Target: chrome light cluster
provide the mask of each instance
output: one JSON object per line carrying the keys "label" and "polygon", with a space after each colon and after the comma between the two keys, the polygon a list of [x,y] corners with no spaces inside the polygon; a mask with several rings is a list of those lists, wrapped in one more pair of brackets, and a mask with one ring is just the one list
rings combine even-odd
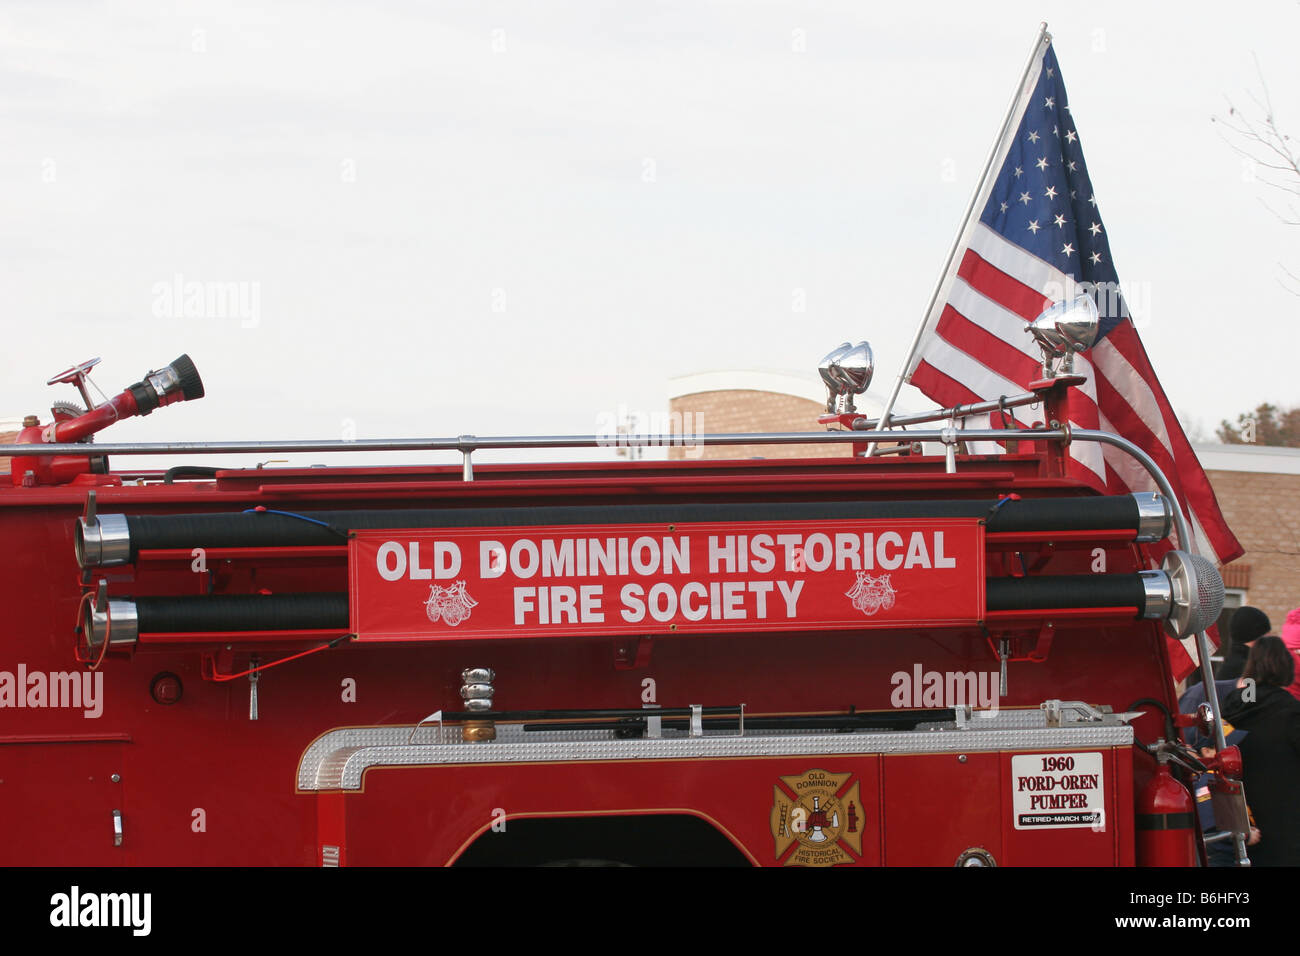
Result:
{"label": "chrome light cluster", "polygon": [[828,390],[827,412],[832,413],[844,412],[850,413],[855,411],[854,396],[864,394],[870,385],[874,370],[874,360],[872,350],[865,340],[854,345],[846,341],[825,356],[818,365],[819,373]]}
{"label": "chrome light cluster", "polygon": [[1034,337],[1044,354],[1044,378],[1051,378],[1073,373],[1073,357],[1076,352],[1081,352],[1094,345],[1099,327],[1099,314],[1096,304],[1090,295],[1084,294],[1072,300],[1058,303],[1041,313],[1025,330]]}

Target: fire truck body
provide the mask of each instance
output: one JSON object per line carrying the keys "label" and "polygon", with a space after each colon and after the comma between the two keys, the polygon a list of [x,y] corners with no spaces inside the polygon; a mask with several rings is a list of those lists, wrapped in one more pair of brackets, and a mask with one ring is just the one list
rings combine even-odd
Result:
{"label": "fire truck body", "polygon": [[[9,865],[437,865],[454,864],[1055,865],[1195,864],[1198,843],[1190,798],[1155,742],[1171,735],[1159,709],[1178,712],[1166,647],[1165,624],[1189,607],[1187,571],[1151,569],[1174,518],[1161,495],[1101,496],[1062,473],[1060,433],[1045,431],[1000,457],[898,454],[868,457],[854,432],[742,437],[747,441],[842,440],[842,459],[470,465],[468,450],[492,443],[461,438],[465,467],[244,468],[123,473],[27,466],[38,456],[14,458],[14,486],[0,489],[1,569],[13,621],[0,648],[0,861]],[[1068,384],[1045,386],[1040,398],[1060,401]]]}

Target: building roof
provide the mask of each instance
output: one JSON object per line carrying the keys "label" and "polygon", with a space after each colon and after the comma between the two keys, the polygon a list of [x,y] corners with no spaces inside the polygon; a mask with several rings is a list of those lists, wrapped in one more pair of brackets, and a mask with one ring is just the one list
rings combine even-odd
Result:
{"label": "building roof", "polygon": [[1195,444],[1193,448],[1203,468],[1208,470],[1300,475],[1300,449],[1275,446],[1267,446],[1252,444]]}

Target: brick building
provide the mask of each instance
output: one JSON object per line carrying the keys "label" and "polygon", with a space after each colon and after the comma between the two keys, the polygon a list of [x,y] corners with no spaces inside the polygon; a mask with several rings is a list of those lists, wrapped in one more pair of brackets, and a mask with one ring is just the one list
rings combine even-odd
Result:
{"label": "brick building", "polygon": [[1210,480],[1227,521],[1247,553],[1223,569],[1229,607],[1249,604],[1261,608],[1270,618],[1277,634],[1289,610],[1300,605],[1300,449],[1250,445],[1195,445],[1196,452]]}
{"label": "brick building", "polygon": [[[0,418],[0,445],[7,445],[15,442],[22,426],[21,419]],[[10,471],[10,457],[0,453],[0,474],[7,475]]]}
{"label": "brick building", "polygon": [[[669,406],[673,432],[682,434],[752,432],[809,432],[826,430],[816,422],[818,416],[825,413],[826,389],[816,377],[794,372],[746,370],[706,372],[669,379]],[[715,446],[701,449],[670,448],[668,457],[725,458],[775,458],[836,456],[848,453],[844,444],[828,444]],[[874,418],[883,411],[883,401],[868,393],[856,398],[857,411]]]}

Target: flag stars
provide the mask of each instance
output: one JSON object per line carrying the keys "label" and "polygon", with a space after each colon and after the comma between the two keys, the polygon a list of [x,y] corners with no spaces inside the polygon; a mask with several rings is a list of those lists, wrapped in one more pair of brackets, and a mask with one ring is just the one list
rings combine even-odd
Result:
{"label": "flag stars", "polygon": [[[982,220],[978,237],[966,233],[973,223],[962,223],[965,241],[957,240],[951,257],[954,265],[969,251],[973,256],[985,252],[1024,276],[1017,281],[991,281],[975,292],[969,284],[940,283],[933,312],[950,305],[964,316],[980,298],[992,307],[967,317],[977,324],[984,313],[989,319],[980,336],[945,343],[937,331],[918,335],[913,359],[931,358],[937,373],[929,399],[946,406],[975,396],[980,399],[997,398],[999,383],[1035,373],[1035,363],[1026,360],[1022,321],[1002,322],[1006,313],[1021,310],[1025,282],[1041,290],[1052,282],[1049,276],[1111,286],[1112,298],[1117,291],[1107,232],[1101,229],[1100,210],[1063,84],[1056,83],[1062,72],[1048,44],[1037,45],[1034,86],[1016,102],[975,198]],[[1164,423],[1173,428],[1173,414],[1146,363],[1137,371],[1121,356],[1113,362],[1097,361],[1091,376],[1104,399],[1136,423],[1148,405],[1155,406],[1152,426],[1128,437],[1149,454],[1164,451]],[[1202,523],[1220,554],[1236,554],[1239,549],[1210,498],[1201,510]],[[1115,298],[1104,327],[1117,326],[1136,349],[1134,325]],[[1191,453],[1173,455],[1175,469],[1199,480],[1203,473]],[[1086,464],[1103,472],[1098,478],[1114,477],[1096,454]],[[1193,669],[1186,655],[1180,655],[1182,664],[1174,663],[1175,674]],[[999,202],[1025,210],[1008,210],[999,215]]]}
{"label": "flag stars", "polygon": [[1057,192],[1054,186],[1049,186],[1045,191],[1044,196],[1050,200],[1055,200]]}
{"label": "flag stars", "polygon": [[1000,212],[1004,214],[1008,211],[1009,207],[1007,202],[1004,201],[1000,203]]}
{"label": "flag stars", "polygon": [[1058,138],[1060,137],[1059,126],[1053,126],[1053,134]]}
{"label": "flag stars", "polygon": [[1054,69],[1050,67],[1046,67],[1046,75],[1050,78],[1054,76]]}

